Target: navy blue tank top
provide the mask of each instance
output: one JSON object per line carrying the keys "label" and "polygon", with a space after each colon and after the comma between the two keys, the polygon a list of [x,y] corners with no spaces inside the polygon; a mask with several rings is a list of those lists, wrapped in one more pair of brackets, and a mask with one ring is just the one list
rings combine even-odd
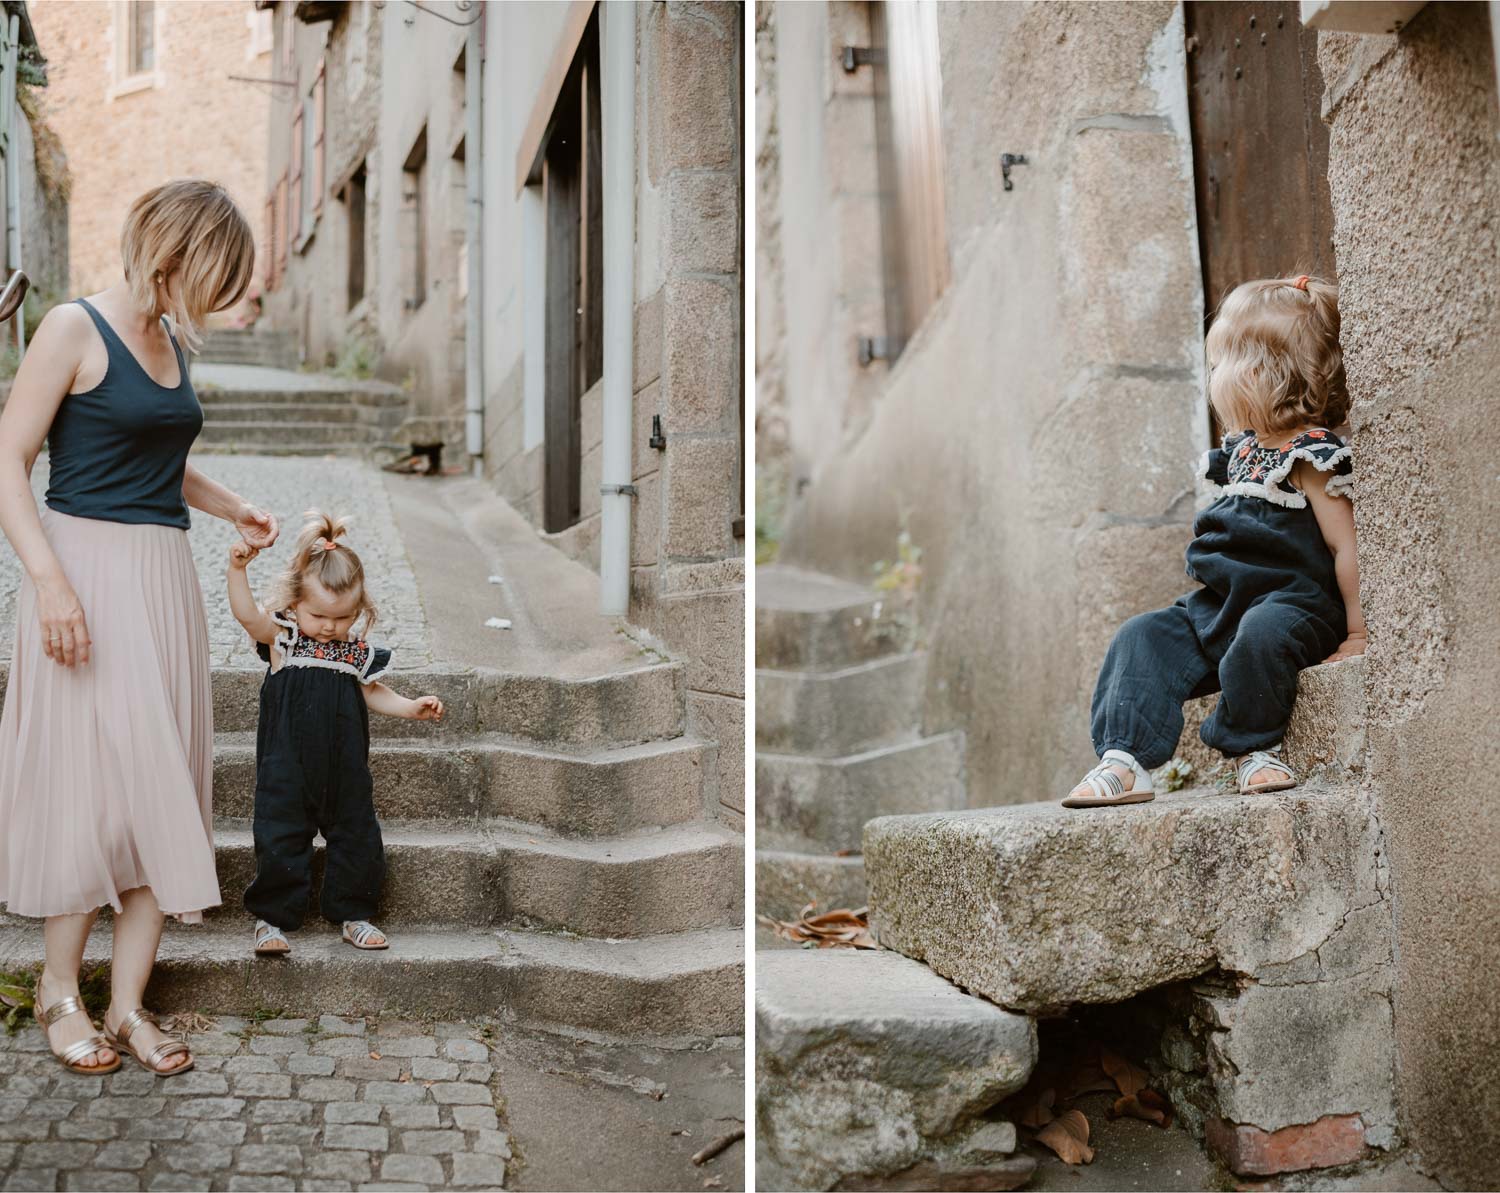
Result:
{"label": "navy blue tank top", "polygon": [[188,529],[191,521],[182,493],[187,455],[203,424],[203,413],[190,383],[183,352],[173,339],[181,379],[174,389],[156,383],[96,308],[81,298],[76,301],[88,312],[105,344],[108,364],[103,379],[91,390],[64,397],[48,433],[50,475],[46,503],[52,509],[67,515],[121,523],[155,524]]}

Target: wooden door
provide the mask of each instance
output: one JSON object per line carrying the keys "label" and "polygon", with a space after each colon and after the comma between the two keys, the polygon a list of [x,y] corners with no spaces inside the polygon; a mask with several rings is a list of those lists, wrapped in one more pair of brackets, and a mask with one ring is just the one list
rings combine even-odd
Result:
{"label": "wooden door", "polygon": [[1308,272],[1334,279],[1333,224],[1327,175],[1328,131],[1321,118],[1323,82],[1317,63],[1315,31],[1301,27],[1298,3],[1261,3],[1222,0],[1185,4],[1185,25],[1197,212],[1207,320],[1231,288],[1252,278]]}

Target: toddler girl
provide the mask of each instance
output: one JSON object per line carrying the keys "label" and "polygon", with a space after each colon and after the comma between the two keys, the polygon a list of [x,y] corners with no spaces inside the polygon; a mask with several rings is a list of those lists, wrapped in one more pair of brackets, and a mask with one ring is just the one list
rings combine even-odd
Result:
{"label": "toddler girl", "polygon": [[1198,515],[1187,555],[1187,574],[1202,585],[1167,608],[1133,617],[1122,626],[1106,655],[1093,699],[1091,732],[1100,762],[1062,802],[1072,808],[1147,802],[1154,797],[1149,771],[1171,758],[1183,728],[1183,701],[1218,691],[1219,703],[1201,728],[1202,741],[1234,760],[1241,794],[1288,790],[1298,782],[1291,768],[1277,756],[1296,693],[1299,668],[1364,652],[1366,632],[1359,602],[1349,447],[1331,429],[1345,422],[1348,405],[1340,347],[1337,287],[1316,277],[1245,282],[1227,296],[1207,337],[1211,402],[1222,426],[1236,429],[1204,457],[1204,473],[1217,499]]}
{"label": "toddler girl", "polygon": [[241,541],[231,547],[228,583],[231,608],[270,666],[261,690],[254,806],[256,877],[245,893],[245,905],[257,918],[253,948],[260,955],[286,954],[290,947],[284,933],[302,926],[309,900],[313,837],[320,831],[327,845],[320,910],[326,919],[342,925],[342,939],[360,949],[385,949],[387,938],[370,921],[378,905],[386,866],[369,765],[369,711],[410,719],[440,720],[444,706],[434,695],[406,700],[377,680],[389,669],[391,653],[352,635],[359,620],[367,633],[377,612],[366,593],[361,561],[340,539],[348,522],[309,510],[289,566],[276,585],[266,613],[253,599],[245,568],[258,551]]}

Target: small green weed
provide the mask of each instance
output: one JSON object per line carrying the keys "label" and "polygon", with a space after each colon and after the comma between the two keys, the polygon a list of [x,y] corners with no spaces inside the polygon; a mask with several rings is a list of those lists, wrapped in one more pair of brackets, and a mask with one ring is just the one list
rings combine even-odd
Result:
{"label": "small green weed", "polygon": [[[42,969],[38,967],[11,973],[0,972],[0,1008],[4,1013],[0,1017],[9,1034],[13,1034],[27,1018],[35,1019],[35,990]],[[82,1000],[90,1015],[97,1019],[102,1016],[108,1004],[110,995],[108,965],[100,964],[81,973],[79,986]]]}

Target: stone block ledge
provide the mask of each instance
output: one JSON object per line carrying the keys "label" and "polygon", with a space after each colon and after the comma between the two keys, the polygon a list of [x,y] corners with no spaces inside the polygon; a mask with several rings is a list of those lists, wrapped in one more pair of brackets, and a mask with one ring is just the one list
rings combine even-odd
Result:
{"label": "stone block ledge", "polygon": [[1215,971],[1254,976],[1268,970],[1286,981],[1322,977],[1322,955],[1336,968],[1357,970],[1367,963],[1362,948],[1342,948],[1345,928],[1381,939],[1388,913],[1359,914],[1384,902],[1386,885],[1382,842],[1366,796],[1354,788],[1311,785],[1259,798],[1196,788],[1159,796],[1153,803],[1110,809],[1070,810],[1053,803],[875,819],[864,829],[863,848],[874,930],[883,945],[926,963],[948,979],[1002,1006],[1030,1014],[1052,1014],[1074,1005],[1118,1002],[1158,986]]}

